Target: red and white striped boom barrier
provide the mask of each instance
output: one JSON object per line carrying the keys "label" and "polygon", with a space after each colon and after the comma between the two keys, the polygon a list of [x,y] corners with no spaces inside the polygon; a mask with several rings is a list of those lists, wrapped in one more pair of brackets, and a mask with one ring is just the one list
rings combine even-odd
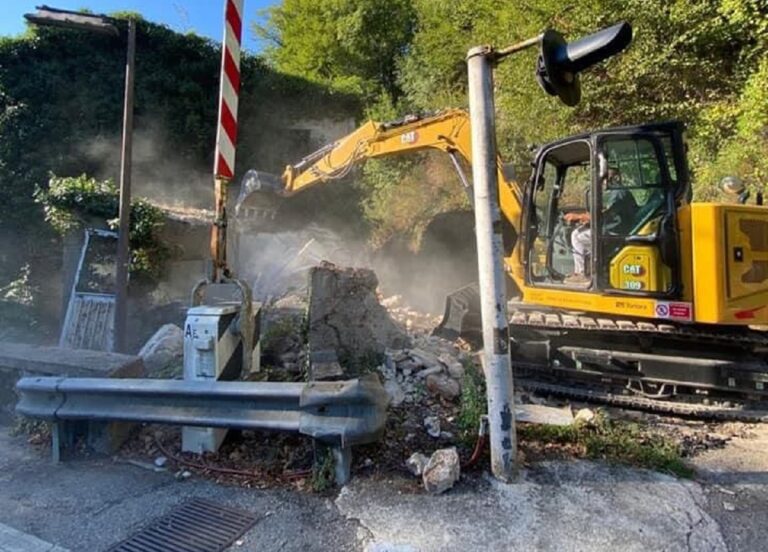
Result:
{"label": "red and white striped boom barrier", "polygon": [[215,193],[215,218],[211,236],[211,252],[214,264],[212,281],[216,282],[229,276],[226,257],[227,197],[227,187],[234,174],[237,137],[237,127],[238,99],[240,87],[240,57],[242,26],[243,0],[225,0],[224,25],[224,38],[222,48],[222,59],[220,80],[219,111],[214,167]]}

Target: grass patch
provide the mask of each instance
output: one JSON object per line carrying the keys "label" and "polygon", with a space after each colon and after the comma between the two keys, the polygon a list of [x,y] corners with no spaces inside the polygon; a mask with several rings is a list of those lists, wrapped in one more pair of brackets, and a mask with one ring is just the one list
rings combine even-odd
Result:
{"label": "grass patch", "polygon": [[315,460],[312,471],[311,485],[314,492],[320,493],[332,488],[335,484],[335,474],[334,472],[335,464],[331,450],[329,447],[318,444],[315,453]]}
{"label": "grass patch", "polygon": [[[681,446],[671,438],[652,431],[642,424],[609,419],[602,411],[598,410],[594,420],[589,424],[576,424],[569,426],[558,426],[538,424],[517,424],[517,436],[524,446],[547,449],[556,448],[555,452],[563,453],[567,456],[602,460],[645,468],[685,478],[692,478],[695,472],[683,460]],[[460,406],[457,422],[463,440],[470,444],[474,442],[481,418],[487,411],[485,378],[470,360],[465,365]]]}
{"label": "grass patch", "polygon": [[472,363],[469,361],[465,363],[465,371],[462,380],[460,401],[460,408],[457,417],[457,424],[465,437],[474,440],[478,430],[481,417],[486,414],[487,408],[485,380]]}
{"label": "grass patch", "polygon": [[590,425],[583,424],[568,426],[554,426],[535,424],[520,424],[517,429],[519,438],[524,441],[577,447],[584,457],[646,468],[690,479],[695,473],[683,460],[681,447],[671,439],[661,434],[650,432],[640,424],[611,420],[598,411],[595,421]]}

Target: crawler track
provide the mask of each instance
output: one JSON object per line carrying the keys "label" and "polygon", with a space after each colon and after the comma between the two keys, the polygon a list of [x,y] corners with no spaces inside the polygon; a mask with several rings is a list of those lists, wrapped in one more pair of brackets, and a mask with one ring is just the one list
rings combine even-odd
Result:
{"label": "crawler track", "polygon": [[[712,328],[701,325],[686,325],[638,320],[621,320],[583,314],[531,309],[521,305],[510,317],[510,334],[513,340],[513,363],[518,378],[517,385],[529,391],[634,409],[709,420],[753,422],[768,422],[768,333],[744,328]],[[539,349],[530,346],[539,343]]]}
{"label": "crawler track", "polygon": [[736,421],[752,423],[768,422],[768,410],[751,410],[744,407],[729,407],[672,401],[658,400],[637,396],[619,394],[595,389],[549,383],[527,378],[515,380],[515,385],[529,392],[546,395],[551,395],[580,400],[585,402],[605,404],[627,409],[645,411],[706,420],[723,421]]}

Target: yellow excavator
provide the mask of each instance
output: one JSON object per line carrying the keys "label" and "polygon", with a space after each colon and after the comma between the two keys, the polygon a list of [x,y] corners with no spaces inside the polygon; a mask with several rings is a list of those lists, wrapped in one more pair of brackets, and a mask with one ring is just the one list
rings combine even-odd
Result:
{"label": "yellow excavator", "polygon": [[[733,203],[692,203],[682,122],[668,122],[602,130],[573,136],[539,147],[533,156],[531,177],[524,184],[516,181],[498,154],[497,162],[506,267],[512,289],[509,313],[513,365],[517,380],[531,390],[660,411],[706,417],[753,420],[764,418],[768,397],[768,332],[758,329],[768,324],[768,212],[759,193],[753,205],[745,205],[746,193]],[[285,169],[281,176],[250,170],[243,179],[241,199],[256,191],[271,191],[287,197],[322,182],[340,179],[367,159],[435,149],[449,155],[465,188],[472,190],[465,168],[472,163],[469,115],[454,108],[431,116],[413,116],[391,123],[370,122]],[[448,296],[445,318],[436,332],[444,336],[478,338],[479,306],[476,286],[470,285]]]}

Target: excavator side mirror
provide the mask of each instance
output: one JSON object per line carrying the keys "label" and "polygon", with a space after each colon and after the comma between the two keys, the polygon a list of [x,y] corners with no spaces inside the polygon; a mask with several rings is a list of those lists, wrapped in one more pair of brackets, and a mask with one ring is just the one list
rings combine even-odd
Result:
{"label": "excavator side mirror", "polygon": [[550,29],[544,32],[541,41],[541,52],[537,62],[536,77],[541,87],[550,95],[557,96],[568,106],[575,106],[580,101],[581,93],[578,73],[620,52],[628,46],[632,39],[632,26],[625,22],[620,23],[587,36],[570,43],[566,42],[562,35],[556,31]]}

